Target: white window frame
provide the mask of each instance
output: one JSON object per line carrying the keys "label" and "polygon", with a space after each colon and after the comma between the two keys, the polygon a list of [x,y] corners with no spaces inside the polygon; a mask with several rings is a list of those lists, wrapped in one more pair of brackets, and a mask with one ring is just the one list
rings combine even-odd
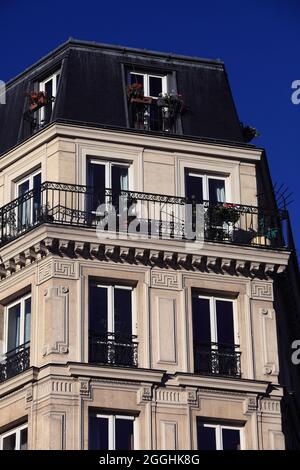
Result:
{"label": "white window frame", "polygon": [[115,333],[114,316],[114,293],[115,289],[131,290],[131,310],[132,332],[132,336],[136,336],[137,332],[137,328],[135,310],[135,290],[133,287],[116,284],[104,284],[95,282],[96,286],[107,289],[107,332],[113,334]]}
{"label": "white window frame", "polygon": [[203,427],[211,428],[215,429],[216,445],[216,450],[223,450],[223,445],[222,430],[225,429],[235,430],[239,431],[240,441],[240,450],[244,450],[244,443],[243,428],[235,426],[225,425],[216,424],[204,423],[202,422]]}
{"label": "white window frame", "polygon": [[[198,172],[194,170],[191,170],[187,169],[187,175],[190,176],[195,177],[202,178],[202,184],[203,200],[205,201],[209,201],[209,179],[213,179],[220,180],[224,181],[225,191],[225,198],[224,202],[228,202],[229,200],[229,178],[225,176],[215,175],[214,174]],[[186,192],[186,188],[185,188],[185,194]]]}
{"label": "white window frame", "polygon": [[[55,99],[51,103],[51,109],[53,112],[54,103],[56,97],[59,84],[57,84],[57,76],[62,74],[60,68],[59,70],[52,74],[42,81],[39,82],[39,91],[44,92],[45,92],[45,86],[47,82],[52,81],[52,97]],[[45,117],[45,110],[44,106],[39,109],[39,118],[38,120],[40,124],[42,123]]]}
{"label": "white window frame", "polygon": [[124,415],[112,415],[102,414],[96,413],[96,418],[108,419],[108,449],[106,450],[115,450],[115,445],[116,445],[115,441],[116,431],[115,433],[116,427],[116,419],[121,419],[133,421],[133,445],[134,449],[132,450],[137,450],[137,422],[136,417],[132,416]]}
{"label": "white window frame", "polygon": [[216,303],[218,300],[232,303],[233,312],[233,316],[234,336],[235,345],[239,344],[238,321],[236,299],[230,299],[222,297],[214,296],[207,296],[199,294],[193,294],[193,296],[209,300],[210,321],[211,337],[211,343],[215,343],[218,344],[217,329],[217,312]]}
{"label": "white window frame", "polygon": [[4,433],[0,435],[0,450],[3,450],[3,440],[13,434],[16,434],[16,449],[14,450],[20,450],[21,440],[21,431],[25,429],[28,429],[28,425],[27,423],[23,425],[22,425]]}
{"label": "white window frame", "polygon": [[94,164],[101,165],[105,166],[105,188],[112,188],[112,167],[115,166],[123,167],[128,169],[128,182],[127,186],[128,186],[127,190],[129,190],[129,186],[131,178],[130,177],[131,169],[132,165],[129,164],[131,163],[106,160],[103,160],[95,158],[89,158],[88,163]]}
{"label": "white window frame", "polygon": [[38,175],[40,173],[42,178],[41,169],[39,169],[31,173],[19,180],[15,182],[15,196],[16,198],[19,197],[19,188],[24,182],[29,181],[29,187],[28,191],[32,190],[33,189],[33,185],[34,177]]}
{"label": "white window frame", "polygon": [[[19,343],[20,346],[24,344],[25,336],[25,301],[30,298],[32,300],[32,297],[31,292],[29,295],[23,296],[19,298],[15,301],[5,306],[4,317],[4,356],[8,351],[8,336],[9,314],[9,309],[13,307],[18,304],[21,304],[20,313],[20,339]],[[32,312],[32,301],[31,303],[31,310],[30,315]]]}
{"label": "white window frame", "polygon": [[139,75],[144,77],[144,95],[145,97],[158,98],[157,96],[151,96],[150,93],[150,78],[161,78],[162,80],[162,92],[163,94],[167,93],[168,89],[167,84],[167,75],[154,74],[150,73],[136,72],[131,71],[129,75]]}

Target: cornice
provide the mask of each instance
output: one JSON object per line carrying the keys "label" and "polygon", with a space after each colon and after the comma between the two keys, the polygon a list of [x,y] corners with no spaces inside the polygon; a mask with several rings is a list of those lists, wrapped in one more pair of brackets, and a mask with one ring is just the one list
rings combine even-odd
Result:
{"label": "cornice", "polygon": [[[61,258],[76,260],[84,259],[117,263],[146,266],[180,270],[184,272],[198,272],[233,275],[238,276],[264,278],[282,272],[287,266],[290,253],[286,251],[233,245],[226,245],[219,243],[205,242],[200,246],[180,241],[147,239],[142,237],[117,239],[107,238],[99,240],[94,229],[55,226],[45,224],[40,226],[5,246],[0,251],[1,260],[0,269],[0,277],[4,279],[51,254],[57,255]],[[74,273],[75,279],[78,274]]]}

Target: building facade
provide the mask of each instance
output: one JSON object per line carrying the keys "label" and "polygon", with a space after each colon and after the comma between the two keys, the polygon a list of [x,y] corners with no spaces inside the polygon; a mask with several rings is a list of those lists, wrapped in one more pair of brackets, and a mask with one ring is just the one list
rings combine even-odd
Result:
{"label": "building facade", "polygon": [[[264,151],[249,143],[252,130],[239,124],[223,62],[107,46],[70,40],[7,84],[7,104],[0,107],[0,201],[1,205],[0,326],[0,449],[270,449],[298,448],[299,444],[299,370],[291,361],[291,341],[299,337],[299,273],[287,212],[277,207]],[[197,208],[201,206],[202,236],[187,237],[188,220],[195,230]],[[115,208],[115,227],[100,226],[111,204]]]}

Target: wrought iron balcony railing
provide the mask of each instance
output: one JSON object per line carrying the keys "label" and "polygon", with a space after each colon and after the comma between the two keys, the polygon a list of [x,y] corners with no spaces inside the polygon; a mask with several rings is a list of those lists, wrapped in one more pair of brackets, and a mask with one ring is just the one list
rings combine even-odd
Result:
{"label": "wrought iron balcony railing", "polygon": [[4,357],[0,362],[0,383],[8,379],[13,377],[29,368],[30,362],[30,342],[27,342],[10,351],[6,353]]}
{"label": "wrought iron balcony railing", "polygon": [[[196,205],[195,201],[181,197],[121,190],[117,191],[103,188],[96,190],[88,186],[76,185],[53,182],[45,182],[37,189],[31,190],[11,202],[0,208],[0,247],[41,224],[46,223],[80,227],[96,228],[107,214],[107,208],[113,206],[116,217],[116,224],[113,229],[120,233],[132,233],[131,228],[133,224],[136,234],[148,238],[152,237],[157,238],[184,240],[193,240],[188,234],[187,229],[194,228],[195,224]],[[289,247],[289,234],[284,230],[287,217],[286,211],[270,211],[260,207],[232,204],[215,204],[204,200],[202,208],[203,228],[201,235],[204,240],[243,245],[277,248]],[[103,230],[111,229],[106,226]],[[103,205],[99,211],[99,204]]]}
{"label": "wrought iron balcony railing", "polygon": [[114,366],[133,367],[137,367],[138,363],[138,359],[137,355],[138,345],[136,336],[113,333],[99,333],[91,331],[89,333],[89,363],[94,363]]}
{"label": "wrought iron balcony railing", "polygon": [[179,115],[174,114],[170,108],[166,106],[158,106],[156,99],[147,99],[151,101],[149,102],[141,100],[136,100],[129,105],[129,112],[130,126],[136,129],[156,131],[170,133],[179,133]]}
{"label": "wrought iron balcony railing", "polygon": [[212,375],[236,377],[241,377],[241,353],[239,350],[239,346],[235,345],[228,345],[217,343],[203,343],[194,341],[194,367],[195,373],[207,375]]}

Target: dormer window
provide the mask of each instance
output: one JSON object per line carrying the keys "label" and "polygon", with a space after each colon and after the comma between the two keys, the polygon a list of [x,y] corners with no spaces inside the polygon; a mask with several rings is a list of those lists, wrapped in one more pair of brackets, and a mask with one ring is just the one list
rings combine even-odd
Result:
{"label": "dormer window", "polygon": [[182,97],[173,89],[177,86],[171,74],[139,71],[129,71],[127,77],[127,84],[126,91],[127,95],[130,127],[137,129],[175,133],[178,133],[179,127],[179,119],[182,108]]}

